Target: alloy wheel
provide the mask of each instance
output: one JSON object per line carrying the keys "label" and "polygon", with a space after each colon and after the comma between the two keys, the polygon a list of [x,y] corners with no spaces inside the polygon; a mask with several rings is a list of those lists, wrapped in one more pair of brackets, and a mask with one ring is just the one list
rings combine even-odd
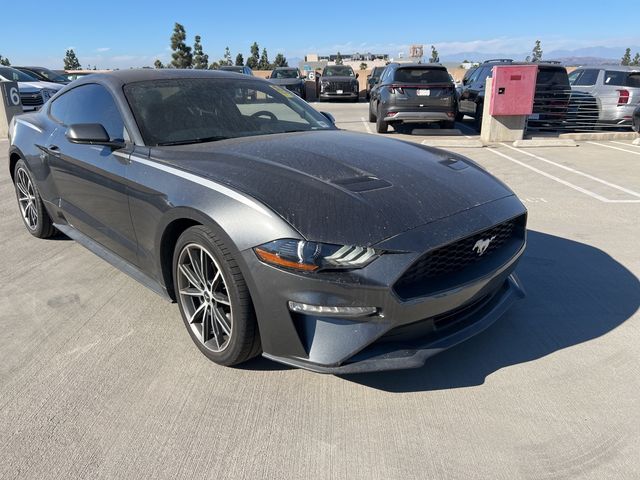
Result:
{"label": "alloy wheel", "polygon": [[30,230],[36,230],[38,223],[38,212],[35,193],[33,185],[28,173],[25,169],[19,168],[16,173],[16,179],[15,183],[17,190],[19,206],[25,223]]}
{"label": "alloy wheel", "polygon": [[177,263],[177,283],[180,302],[193,333],[203,346],[213,352],[221,352],[227,348],[233,332],[233,312],[225,278],[223,272],[214,258],[203,246],[195,243],[190,243],[181,250]]}

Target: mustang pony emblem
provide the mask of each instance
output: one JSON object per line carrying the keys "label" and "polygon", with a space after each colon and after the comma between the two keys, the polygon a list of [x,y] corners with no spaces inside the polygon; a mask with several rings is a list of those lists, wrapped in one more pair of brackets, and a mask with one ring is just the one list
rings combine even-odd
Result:
{"label": "mustang pony emblem", "polygon": [[478,256],[482,256],[489,246],[492,240],[495,239],[495,236],[492,237],[487,239],[481,239],[476,242],[472,249],[473,251],[477,251],[478,255]]}

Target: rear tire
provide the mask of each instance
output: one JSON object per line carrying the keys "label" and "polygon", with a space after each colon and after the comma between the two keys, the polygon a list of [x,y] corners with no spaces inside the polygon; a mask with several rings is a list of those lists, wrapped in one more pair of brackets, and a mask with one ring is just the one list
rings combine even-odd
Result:
{"label": "rear tire", "polygon": [[461,111],[456,111],[455,121],[460,122],[462,122],[464,118],[464,113],[460,112]]}
{"label": "rear tire", "polygon": [[44,205],[36,184],[24,160],[19,159],[14,168],[14,186],[22,220],[29,233],[38,238],[48,238],[56,234],[56,230],[50,217]]}
{"label": "rear tire", "polygon": [[376,129],[377,133],[383,134],[388,132],[388,125],[382,118],[382,116],[380,110],[378,109],[375,120],[376,122]]}
{"label": "rear tire", "polygon": [[228,247],[212,230],[204,226],[198,225],[185,230],[179,238],[174,249],[173,264],[173,273],[175,294],[183,320],[191,338],[204,355],[217,364],[228,366],[235,365],[246,361],[260,353],[261,349],[258,327],[249,292],[241,272]]}
{"label": "rear tire", "polygon": [[444,121],[440,122],[440,128],[443,129],[454,129],[455,127],[455,122],[453,121]]}
{"label": "rear tire", "polygon": [[476,108],[476,114],[474,118],[474,127],[476,131],[480,133],[482,128],[483,114],[483,104],[478,104]]}

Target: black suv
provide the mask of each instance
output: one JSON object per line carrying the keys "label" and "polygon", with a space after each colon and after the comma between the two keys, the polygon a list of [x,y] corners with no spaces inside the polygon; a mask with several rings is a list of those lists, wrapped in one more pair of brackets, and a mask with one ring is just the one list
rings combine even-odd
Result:
{"label": "black suv", "polygon": [[369,122],[376,122],[376,129],[378,133],[385,133],[390,125],[394,126],[403,123],[438,123],[444,128],[453,128],[456,109],[455,86],[448,72],[444,66],[437,64],[417,64],[413,63],[405,64],[392,63],[386,67],[379,81],[372,90],[369,107]]}
{"label": "black suv", "polygon": [[[571,92],[566,69],[557,63],[536,63],[538,70],[534,100],[533,113],[529,119],[529,125],[543,124],[547,125],[560,124],[565,121]],[[516,62],[510,59],[498,59],[496,60],[487,60],[475,69],[469,76],[465,75],[462,88],[459,95],[457,120],[461,120],[464,115],[468,115],[474,118],[474,124],[479,132],[481,128],[485,93],[486,78],[491,77],[493,67],[497,65],[526,65],[532,63]]]}
{"label": "black suv", "polygon": [[385,68],[385,67],[381,66],[379,67],[374,67],[370,74],[367,77],[367,86],[366,99],[369,100],[371,91],[380,78]]}
{"label": "black suv", "polygon": [[358,103],[359,95],[359,84],[358,80],[359,75],[353,71],[352,67],[343,65],[332,65],[325,66],[320,77],[319,86],[320,89],[318,97],[320,101],[331,99],[349,99]]}

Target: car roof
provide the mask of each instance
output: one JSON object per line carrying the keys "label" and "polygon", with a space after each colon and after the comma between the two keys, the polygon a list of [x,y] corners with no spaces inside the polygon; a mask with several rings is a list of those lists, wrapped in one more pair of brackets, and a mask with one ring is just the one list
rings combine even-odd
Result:
{"label": "car roof", "polygon": [[[73,85],[78,85],[81,83],[93,83],[98,80],[105,83],[116,85],[120,85],[144,81],[189,78],[231,78],[238,79],[240,74],[234,72],[217,70],[177,69],[128,69],[88,75],[75,81]],[[240,78],[246,78],[245,75]]]}
{"label": "car roof", "polygon": [[577,69],[593,69],[613,71],[617,71],[636,72],[640,71],[640,66],[633,66],[611,65],[583,65],[576,68]]}
{"label": "car roof", "polygon": [[295,67],[275,67],[274,70],[296,70],[299,68]]}
{"label": "car roof", "polygon": [[387,66],[393,66],[399,68],[425,68],[442,69],[447,70],[442,64],[436,63],[419,63],[415,62],[413,63],[391,63]]}

